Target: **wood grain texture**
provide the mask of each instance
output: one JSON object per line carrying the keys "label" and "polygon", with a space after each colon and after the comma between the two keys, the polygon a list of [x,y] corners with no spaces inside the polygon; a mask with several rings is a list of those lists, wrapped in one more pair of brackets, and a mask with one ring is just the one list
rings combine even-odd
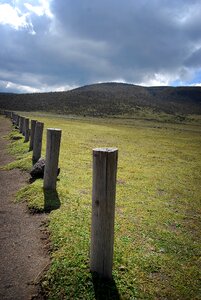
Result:
{"label": "wood grain texture", "polygon": [[19,130],[20,128],[20,133],[23,133],[23,129],[24,119],[21,115],[20,118],[20,124],[19,128],[20,126]]}
{"label": "wood grain texture", "polygon": [[118,150],[115,148],[102,148],[98,149],[93,149],[93,179],[92,202],[92,214],[91,237],[90,266],[91,272],[97,272],[101,277],[108,278],[112,278],[113,249],[114,239],[114,228],[115,206],[116,184],[117,165],[118,155]]}
{"label": "wood grain texture", "polygon": [[36,122],[35,133],[34,137],[33,154],[32,158],[33,162],[33,163],[37,162],[40,157],[41,157],[42,141],[42,137],[43,133],[44,123],[40,122]]}
{"label": "wood grain texture", "polygon": [[46,159],[44,175],[44,189],[52,190],[56,190],[56,184],[58,171],[59,153],[60,149],[61,133],[61,129],[57,129],[49,128],[47,130],[46,157]]}
{"label": "wood grain texture", "polygon": [[24,121],[24,125],[25,137],[24,142],[28,142],[29,140],[29,118],[25,118]]}
{"label": "wood grain texture", "polygon": [[35,130],[37,120],[31,120],[31,125],[30,140],[29,151],[32,151],[33,149],[34,142]]}

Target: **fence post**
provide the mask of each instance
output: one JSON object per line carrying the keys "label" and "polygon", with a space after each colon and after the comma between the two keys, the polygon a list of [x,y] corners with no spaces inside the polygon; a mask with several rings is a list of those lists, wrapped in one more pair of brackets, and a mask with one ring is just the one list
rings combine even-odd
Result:
{"label": "fence post", "polygon": [[61,129],[57,129],[49,128],[47,130],[46,157],[45,161],[44,180],[44,189],[49,190],[56,191],[56,184],[58,172],[58,167],[59,155],[61,136]]}
{"label": "fence post", "polygon": [[25,138],[24,142],[28,142],[29,140],[29,118],[25,118],[24,121],[24,126]]}
{"label": "fence post", "polygon": [[26,117],[23,117],[23,128],[22,133],[24,137],[25,135],[25,126],[26,128],[25,121]]}
{"label": "fence post", "polygon": [[34,140],[35,130],[37,120],[31,120],[31,127],[30,140],[29,151],[32,151],[33,149]]}
{"label": "fence post", "polygon": [[16,116],[16,115],[13,111],[12,114],[11,120],[13,125],[15,124]]}
{"label": "fence post", "polygon": [[24,117],[20,116],[19,125],[19,130],[21,134],[23,130],[23,121],[24,123],[23,118]]}
{"label": "fence post", "polygon": [[42,137],[43,133],[44,123],[40,122],[36,122],[35,130],[34,141],[33,150],[33,154],[32,159],[33,163],[37,162],[41,156],[42,142]]}
{"label": "fence post", "polygon": [[17,114],[16,121],[16,125],[19,129],[19,120],[20,116],[18,115]]}
{"label": "fence post", "polygon": [[98,148],[93,150],[93,179],[92,202],[92,214],[91,237],[90,262],[90,268],[92,272],[98,273],[101,277],[111,279],[112,277],[113,250],[114,238],[114,226],[115,206],[116,184],[117,165],[118,155],[118,148]]}
{"label": "fence post", "polygon": [[15,112],[13,115],[13,125],[17,126],[17,114]]}

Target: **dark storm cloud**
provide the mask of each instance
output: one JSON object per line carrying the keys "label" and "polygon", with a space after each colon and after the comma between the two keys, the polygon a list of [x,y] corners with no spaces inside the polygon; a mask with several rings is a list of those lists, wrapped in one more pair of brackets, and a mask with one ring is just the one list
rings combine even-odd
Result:
{"label": "dark storm cloud", "polygon": [[[182,64],[194,45],[201,41],[201,36],[200,32],[201,24],[201,19],[200,15],[201,9],[201,3],[197,1],[173,1],[160,1],[100,1],[78,0],[73,2],[69,1],[56,1],[52,4],[57,18],[61,23],[64,30],[72,32],[77,37],[89,39],[96,41],[102,41],[110,45],[111,51],[109,58],[110,62],[114,63],[115,69],[119,67],[127,73],[129,67],[151,70],[157,72],[164,69],[171,69]],[[130,80],[132,80],[132,71],[131,76]]]}
{"label": "dark storm cloud", "polygon": [[41,89],[54,89],[60,87],[81,85],[99,81],[123,80],[128,82],[153,84],[168,83],[175,81],[193,80],[194,73],[198,73],[200,69],[201,29],[201,2],[189,0],[168,1],[158,0],[147,1],[93,0],[78,0],[74,1],[66,0],[51,1],[50,9],[53,16],[31,14],[28,19],[33,32],[30,32],[30,27],[16,29],[0,24],[0,37],[3,42],[0,51],[0,79],[5,82],[10,81],[20,85]]}
{"label": "dark storm cloud", "polygon": [[186,63],[187,66],[192,67],[201,68],[201,46],[200,48],[193,52],[188,58],[185,63]]}

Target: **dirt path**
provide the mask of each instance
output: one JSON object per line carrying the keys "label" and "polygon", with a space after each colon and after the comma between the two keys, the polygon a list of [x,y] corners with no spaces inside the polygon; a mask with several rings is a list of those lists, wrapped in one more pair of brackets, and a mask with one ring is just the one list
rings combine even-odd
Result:
{"label": "dirt path", "polygon": [[[18,170],[6,171],[0,170],[0,300],[15,300],[44,299],[38,293],[38,286],[34,284],[37,280],[42,271],[49,262],[49,258],[45,250],[44,235],[41,224],[45,221],[46,215],[30,215],[27,210],[26,204],[24,203],[17,204],[13,203],[15,193],[22,187],[27,184],[28,179],[28,175]],[[9,120],[1,116],[0,117],[0,167],[13,160],[7,153],[6,147],[9,142],[2,138],[4,136],[11,130],[11,125]]]}

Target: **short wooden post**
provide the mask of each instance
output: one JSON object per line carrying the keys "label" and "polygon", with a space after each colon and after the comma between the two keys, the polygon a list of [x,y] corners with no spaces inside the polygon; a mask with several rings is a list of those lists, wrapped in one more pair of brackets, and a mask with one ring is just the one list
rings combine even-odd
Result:
{"label": "short wooden post", "polygon": [[24,124],[23,118],[24,117],[20,116],[19,125],[19,130],[21,134],[23,131],[23,122]]}
{"label": "short wooden post", "polygon": [[48,190],[52,190],[55,191],[56,189],[56,184],[58,172],[58,167],[59,155],[61,136],[61,129],[57,129],[49,128],[47,130],[47,134],[46,155],[45,163],[44,178],[44,189]]}
{"label": "short wooden post", "polygon": [[42,142],[42,137],[43,133],[44,123],[40,122],[36,122],[35,131],[34,140],[33,151],[33,155],[32,157],[33,163],[37,162],[41,156]]}
{"label": "short wooden post", "polygon": [[34,140],[35,130],[37,120],[31,120],[31,127],[30,136],[30,140],[29,151],[32,151],[33,149]]}
{"label": "short wooden post", "polygon": [[91,271],[98,273],[101,277],[111,279],[112,277],[113,250],[114,238],[114,226],[115,206],[116,184],[117,165],[118,155],[118,149],[114,148],[98,148],[93,150],[93,179],[92,202],[92,214],[91,237],[90,266]]}
{"label": "short wooden post", "polygon": [[24,124],[25,138],[24,142],[28,142],[29,140],[29,119],[27,118],[24,119]]}
{"label": "short wooden post", "polygon": [[13,112],[12,111],[11,118],[13,125],[15,124],[16,118],[16,114]]}
{"label": "short wooden post", "polygon": [[20,116],[18,115],[17,114],[16,121],[16,125],[19,129],[19,120]]}
{"label": "short wooden post", "polygon": [[18,125],[17,126],[18,121],[18,116],[19,115],[15,114],[14,124],[16,128]]}
{"label": "short wooden post", "polygon": [[24,137],[25,135],[25,131],[26,123],[25,125],[26,121],[25,122],[26,118],[24,116],[23,118],[23,132],[22,133]]}

